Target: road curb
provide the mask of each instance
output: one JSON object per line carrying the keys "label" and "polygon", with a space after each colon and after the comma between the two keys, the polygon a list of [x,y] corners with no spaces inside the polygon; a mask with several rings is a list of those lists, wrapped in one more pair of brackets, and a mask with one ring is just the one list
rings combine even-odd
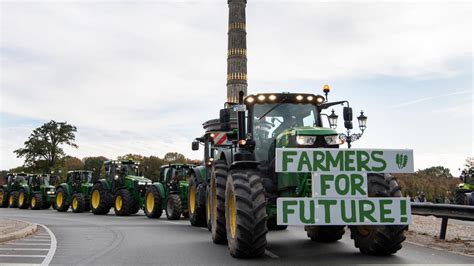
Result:
{"label": "road curb", "polygon": [[[37,232],[38,228],[37,224],[27,222],[18,220],[15,221],[18,221],[23,222],[28,224],[27,227],[24,228],[11,233],[6,234],[4,235],[0,235],[0,243],[12,240],[23,238],[36,232]],[[9,219],[12,220],[14,219]]]}

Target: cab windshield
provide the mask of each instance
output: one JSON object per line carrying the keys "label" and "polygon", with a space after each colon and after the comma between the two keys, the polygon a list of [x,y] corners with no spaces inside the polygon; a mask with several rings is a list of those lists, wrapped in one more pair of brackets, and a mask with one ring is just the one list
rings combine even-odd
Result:
{"label": "cab windshield", "polygon": [[179,181],[187,179],[188,173],[188,167],[181,167],[179,168],[174,168],[172,169],[171,178],[177,177]]}
{"label": "cab windshield", "polygon": [[122,172],[124,176],[131,175],[138,175],[138,166],[134,164],[123,164],[121,168],[121,172]]}
{"label": "cab windshield", "polygon": [[253,123],[253,136],[258,148],[256,151],[256,159],[260,161],[268,159],[270,147],[277,136],[287,129],[291,128],[308,126],[312,127],[320,125],[318,108],[314,105],[309,103],[305,104],[295,103],[273,103],[271,104],[254,104],[252,114],[251,112]]}
{"label": "cab windshield", "polygon": [[90,183],[92,179],[92,173],[90,172],[82,172],[81,175],[81,181],[84,183]]}

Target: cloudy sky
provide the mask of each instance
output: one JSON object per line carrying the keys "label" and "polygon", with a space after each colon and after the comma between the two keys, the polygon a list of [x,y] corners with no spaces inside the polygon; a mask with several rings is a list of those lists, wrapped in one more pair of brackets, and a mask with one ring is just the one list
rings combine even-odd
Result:
{"label": "cloudy sky", "polygon": [[[227,1],[76,1],[1,1],[1,43],[0,169],[7,169],[23,164],[11,151],[20,147],[33,129],[50,120],[65,121],[78,127],[77,138],[78,149],[66,149],[68,154],[79,157],[102,155],[111,158],[128,153],[163,156],[167,151],[178,151],[192,158],[200,158],[200,153],[190,151],[191,141],[202,133],[202,121],[217,117],[226,95]],[[271,1],[248,0],[247,10],[249,93],[282,91],[320,93],[324,83],[331,86],[330,100],[348,99],[357,113],[361,108],[369,118],[367,130],[362,139],[353,144],[355,148],[410,148],[415,150],[415,169],[437,165],[448,166],[455,174],[467,156],[473,156],[473,103],[472,70],[473,4],[469,1],[437,3],[404,1],[367,2]]]}

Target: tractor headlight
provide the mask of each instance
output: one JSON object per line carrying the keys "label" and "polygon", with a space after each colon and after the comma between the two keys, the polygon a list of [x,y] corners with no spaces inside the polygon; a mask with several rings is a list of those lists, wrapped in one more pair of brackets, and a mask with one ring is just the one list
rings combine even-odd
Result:
{"label": "tractor headlight", "polygon": [[140,181],[139,180],[138,185],[147,185],[152,183],[150,182],[144,181]]}
{"label": "tractor headlight", "polygon": [[339,137],[338,135],[333,135],[329,136],[326,136],[324,137],[327,144],[330,145],[339,145],[343,144],[343,142]]}
{"label": "tractor headlight", "polygon": [[316,136],[297,136],[296,140],[299,145],[314,145],[314,144],[316,140]]}
{"label": "tractor headlight", "polygon": [[53,195],[56,193],[53,191],[47,191],[46,194],[49,195]]}

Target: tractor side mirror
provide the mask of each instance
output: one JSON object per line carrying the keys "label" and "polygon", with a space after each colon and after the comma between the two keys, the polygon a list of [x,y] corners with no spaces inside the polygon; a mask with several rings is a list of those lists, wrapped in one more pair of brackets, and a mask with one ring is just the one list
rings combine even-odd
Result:
{"label": "tractor side mirror", "polygon": [[219,119],[222,132],[223,131],[229,131],[230,129],[230,110],[228,109],[221,109],[220,112],[220,117]]}
{"label": "tractor side mirror", "polygon": [[347,130],[349,130],[353,129],[353,123],[352,125],[353,115],[352,108],[350,107],[344,107],[343,109],[344,125]]}
{"label": "tractor side mirror", "polygon": [[199,150],[199,142],[196,140],[195,139],[192,143],[192,150],[195,151]]}

